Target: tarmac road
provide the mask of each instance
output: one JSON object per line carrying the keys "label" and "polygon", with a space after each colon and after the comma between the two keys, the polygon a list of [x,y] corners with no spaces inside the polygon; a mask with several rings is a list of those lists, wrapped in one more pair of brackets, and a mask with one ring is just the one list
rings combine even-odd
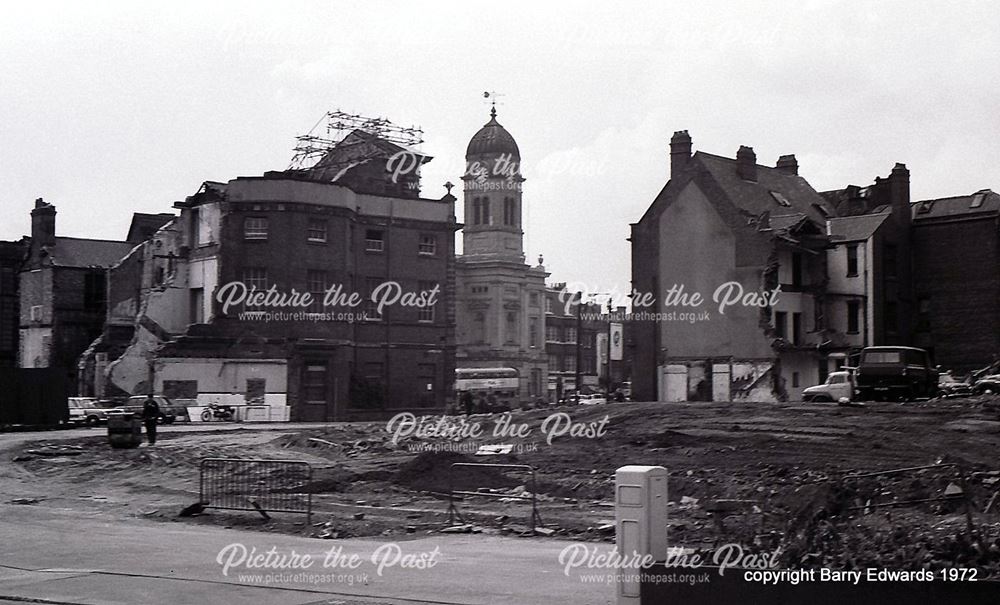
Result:
{"label": "tarmac road", "polygon": [[[564,575],[558,553],[571,542],[478,535],[441,535],[393,543],[376,539],[321,540],[287,535],[140,520],[110,520],[101,516],[45,506],[0,505],[0,602],[106,605],[238,603],[287,605],[326,604],[407,604],[420,603],[484,605],[578,604],[603,605],[614,601],[613,585],[582,582],[575,572]],[[260,554],[276,547],[273,557],[310,554],[316,559],[310,568],[252,569],[238,565],[242,547]],[[403,568],[401,555],[412,555],[409,560],[437,561],[434,566]],[[337,546],[341,565],[324,567],[323,558]],[[221,558],[235,563],[226,576],[218,560],[223,549],[233,544]],[[383,568],[381,576],[370,557],[381,554],[383,562],[398,561]],[[343,563],[356,554],[360,562],[355,569]],[[285,574],[269,584],[261,574]],[[245,571],[256,578],[240,577]]]}

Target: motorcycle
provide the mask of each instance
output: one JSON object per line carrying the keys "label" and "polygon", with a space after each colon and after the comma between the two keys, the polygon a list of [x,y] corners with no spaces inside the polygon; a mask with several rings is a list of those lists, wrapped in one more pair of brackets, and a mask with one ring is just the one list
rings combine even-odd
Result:
{"label": "motorcycle", "polygon": [[202,411],[201,416],[201,421],[208,422],[217,419],[223,421],[231,421],[234,416],[234,411],[232,407],[223,405],[213,404],[209,404],[208,408]]}

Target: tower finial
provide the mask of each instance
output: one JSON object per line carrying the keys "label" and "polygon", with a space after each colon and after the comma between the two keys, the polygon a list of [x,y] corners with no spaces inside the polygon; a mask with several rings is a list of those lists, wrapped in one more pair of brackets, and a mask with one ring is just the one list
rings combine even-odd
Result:
{"label": "tower finial", "polygon": [[496,103],[494,99],[491,109],[491,113],[490,111],[491,118],[495,119],[497,114],[496,107]]}

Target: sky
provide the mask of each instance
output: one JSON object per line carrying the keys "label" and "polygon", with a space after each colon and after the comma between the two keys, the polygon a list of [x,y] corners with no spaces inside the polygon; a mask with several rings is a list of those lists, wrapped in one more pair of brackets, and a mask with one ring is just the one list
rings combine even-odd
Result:
{"label": "sky", "polygon": [[689,130],[695,150],[733,157],[741,144],[754,147],[760,164],[773,165],[779,155],[795,153],[803,176],[819,191],[869,183],[901,161],[910,169],[913,201],[1000,188],[1000,4],[985,2],[632,2],[628,3],[536,2],[293,2],[72,4],[22,3],[6,7],[0,29],[0,239],[15,239],[30,232],[30,209],[38,196],[57,206],[58,235],[124,240],[132,212],[165,212],[208,180],[225,180],[288,167],[295,141],[331,109],[384,118],[425,131],[420,150],[435,157],[422,171],[424,196],[441,197],[445,181],[461,182],[467,141],[490,118],[483,91],[499,92],[498,119],[517,140],[523,159],[526,257],[533,263],[541,253],[552,280],[585,284],[591,291],[628,291],[631,273],[628,233],[669,178],[669,139],[674,130]]}

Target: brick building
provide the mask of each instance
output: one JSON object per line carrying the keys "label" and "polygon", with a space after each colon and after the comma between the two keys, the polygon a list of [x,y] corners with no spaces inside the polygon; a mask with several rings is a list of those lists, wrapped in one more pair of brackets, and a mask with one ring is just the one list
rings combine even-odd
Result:
{"label": "brick building", "polygon": [[914,344],[930,351],[937,364],[959,374],[984,367],[995,360],[1000,353],[1000,195],[987,189],[968,195],[920,201],[912,204],[913,228],[913,260],[916,303]]}
{"label": "brick building", "polygon": [[20,322],[19,297],[19,273],[24,261],[28,244],[26,238],[19,241],[0,241],[0,367],[18,367],[18,349]]}
{"label": "brick building", "polygon": [[798,397],[804,387],[815,384],[828,365],[830,354],[846,352],[850,344],[841,327],[826,324],[827,250],[832,246],[825,222],[835,211],[799,174],[795,156],[782,156],[774,167],[758,165],[752,148],[741,146],[734,159],[701,152],[692,153],[691,137],[683,130],[671,139],[670,179],[638,223],[632,224],[633,289],[652,296],[653,305],[645,310],[667,314],[660,319],[631,325],[634,350],[633,394],[637,400],[771,400]]}
{"label": "brick building", "polygon": [[[360,149],[354,142],[364,140],[371,161],[357,163],[366,173],[353,176],[350,162],[331,178],[328,172],[345,149],[333,148],[315,171],[273,172],[260,177],[240,177],[224,183],[206,182],[194,195],[174,205],[182,215],[129,256],[112,274],[109,326],[133,324],[135,332],[125,351],[107,365],[107,381],[124,392],[139,393],[150,390],[192,403],[263,404],[286,420],[317,421],[382,418],[403,410],[443,411],[450,398],[454,376],[454,233],[457,229],[453,195],[431,200],[400,191],[386,166],[385,156],[402,148],[357,131],[347,139],[351,155]],[[288,294],[309,292],[315,300],[311,305],[276,306],[241,303],[226,307],[226,297],[244,288]],[[404,306],[399,299],[379,309],[369,298],[374,293],[394,294],[395,283],[399,293],[437,293],[435,305]],[[323,304],[324,295],[338,288],[345,297],[357,294],[356,304]]]}
{"label": "brick building", "polygon": [[19,276],[20,306],[19,364],[25,368],[62,368],[73,391],[78,391],[77,359],[102,332],[106,311],[106,275],[108,268],[115,264],[134,247],[130,242],[56,236],[56,207],[38,198],[31,213],[32,230],[27,257]]}
{"label": "brick building", "polygon": [[547,398],[551,401],[559,401],[567,391],[575,391],[578,372],[581,385],[581,392],[587,393],[601,389],[601,360],[604,356],[598,344],[598,335],[607,334],[608,322],[593,318],[602,313],[601,305],[594,303],[576,304],[573,293],[565,292],[565,283],[556,283],[546,289],[545,308],[545,350],[547,357]]}

